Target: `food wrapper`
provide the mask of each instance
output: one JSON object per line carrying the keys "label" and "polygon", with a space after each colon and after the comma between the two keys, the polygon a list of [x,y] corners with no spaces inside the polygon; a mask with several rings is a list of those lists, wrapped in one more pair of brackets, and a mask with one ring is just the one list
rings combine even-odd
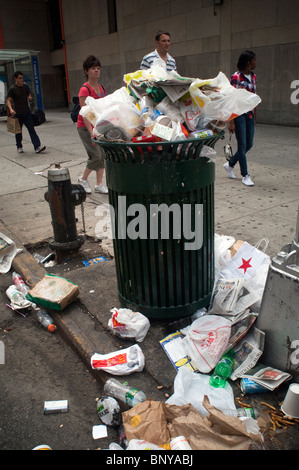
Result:
{"label": "food wrapper", "polygon": [[71,303],[79,294],[79,290],[78,286],[65,278],[47,273],[41,281],[40,281],[26,294],[26,298],[32,302],[50,309],[61,311]]}
{"label": "food wrapper", "polygon": [[111,311],[113,316],[109,319],[108,326],[112,333],[124,339],[132,340],[134,339],[138,342],[142,342],[146,335],[149,329],[150,325],[149,319],[139,312],[133,312],[132,310],[124,308],[117,309],[113,308]]}
{"label": "food wrapper", "polygon": [[142,351],[140,347],[136,344],[125,349],[112,352],[104,355],[96,353],[91,357],[91,365],[93,369],[103,370],[112,374],[113,375],[126,375],[130,374],[134,372],[139,372],[143,370],[145,362],[144,356]]}

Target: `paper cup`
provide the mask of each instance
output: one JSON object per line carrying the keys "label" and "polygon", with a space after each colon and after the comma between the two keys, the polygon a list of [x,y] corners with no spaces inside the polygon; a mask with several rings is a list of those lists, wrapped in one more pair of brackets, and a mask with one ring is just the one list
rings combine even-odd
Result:
{"label": "paper cup", "polygon": [[299,418],[299,384],[297,383],[291,383],[285,397],[283,404],[281,406],[281,410],[287,415],[294,418]]}
{"label": "paper cup", "polygon": [[193,450],[184,436],[179,436],[175,438],[173,438],[170,442],[170,449],[173,450]]}
{"label": "paper cup", "polygon": [[163,115],[159,116],[156,120],[157,124],[163,125],[167,127],[172,127],[172,123],[171,119],[168,116]]}

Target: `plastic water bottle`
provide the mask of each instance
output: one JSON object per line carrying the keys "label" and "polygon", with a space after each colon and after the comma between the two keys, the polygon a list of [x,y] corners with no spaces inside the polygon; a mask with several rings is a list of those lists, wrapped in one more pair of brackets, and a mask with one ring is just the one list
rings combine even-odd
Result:
{"label": "plastic water bottle", "polygon": [[39,309],[38,311],[37,309],[37,318],[44,328],[51,332],[53,332],[56,330],[56,326],[53,321],[52,317],[44,310],[43,309]]}
{"label": "plastic water bottle", "polygon": [[237,408],[236,410],[230,409],[221,410],[226,416],[244,417],[251,417],[255,419],[258,417],[258,414],[256,410],[255,410],[251,407],[247,407],[243,408]]}
{"label": "plastic water bottle", "polygon": [[209,384],[216,388],[221,388],[225,387],[227,379],[229,378],[233,369],[235,352],[231,349],[229,352],[222,356],[215,368],[213,374],[210,378]]}
{"label": "plastic water bottle", "polygon": [[145,394],[141,391],[128,385],[123,384],[117,380],[112,378],[107,380],[104,386],[104,394],[108,395],[118,399],[130,406],[133,407],[138,404],[146,400],[147,398]]}
{"label": "plastic water bottle", "polygon": [[19,304],[21,307],[26,300],[23,294],[17,289],[15,285],[10,285],[6,292],[6,293],[12,303]]}
{"label": "plastic water bottle", "polygon": [[18,273],[14,272],[12,274],[12,278],[13,282],[17,289],[19,291],[25,294],[30,290],[30,287],[25,283],[23,279]]}

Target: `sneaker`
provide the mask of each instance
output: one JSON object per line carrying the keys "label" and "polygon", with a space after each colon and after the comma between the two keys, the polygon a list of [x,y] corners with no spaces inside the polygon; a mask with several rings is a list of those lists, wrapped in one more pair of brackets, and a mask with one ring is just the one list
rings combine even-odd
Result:
{"label": "sneaker", "polygon": [[242,178],[242,183],[247,186],[254,186],[254,184],[251,179],[249,174],[246,175],[246,176]]}
{"label": "sneaker", "polygon": [[92,192],[88,182],[87,180],[83,180],[81,176],[80,178],[79,176],[78,181],[84,188],[86,192],[86,193],[90,194]]}
{"label": "sneaker", "polygon": [[46,148],[46,146],[41,146],[43,147],[39,147],[35,149],[35,153],[37,154],[45,150]]}
{"label": "sneaker", "polygon": [[21,147],[17,148],[18,153],[23,153],[23,149],[24,148]]}
{"label": "sneaker", "polygon": [[236,178],[235,173],[234,175],[232,167],[230,167],[228,162],[223,165],[229,176],[229,178],[234,179]]}
{"label": "sneaker", "polygon": [[101,193],[104,194],[108,194],[108,190],[106,186],[105,185],[101,183],[100,185],[95,186],[95,192]]}

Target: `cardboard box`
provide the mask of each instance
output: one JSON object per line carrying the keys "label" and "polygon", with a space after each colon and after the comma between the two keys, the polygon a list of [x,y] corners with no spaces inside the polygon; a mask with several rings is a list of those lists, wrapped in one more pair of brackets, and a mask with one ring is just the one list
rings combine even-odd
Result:
{"label": "cardboard box", "polygon": [[65,278],[47,273],[42,280],[37,283],[26,295],[27,299],[37,304],[50,309],[61,311],[73,301],[79,294],[79,290],[78,286]]}

